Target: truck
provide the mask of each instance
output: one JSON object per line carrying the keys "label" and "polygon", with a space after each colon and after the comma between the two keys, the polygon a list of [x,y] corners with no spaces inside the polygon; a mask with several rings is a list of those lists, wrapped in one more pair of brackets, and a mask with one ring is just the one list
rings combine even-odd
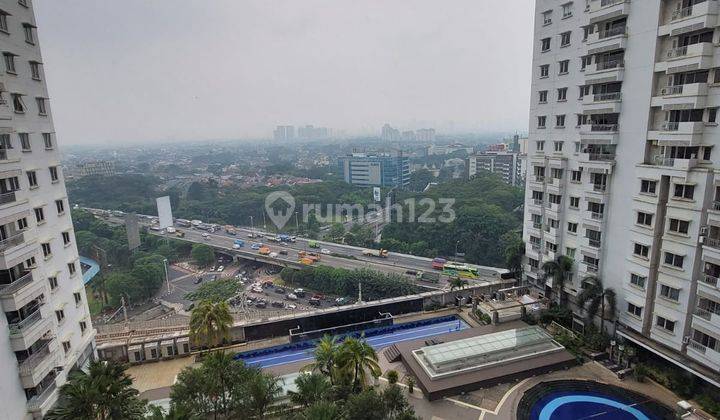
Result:
{"label": "truck", "polygon": [[191,227],[192,225],[190,221],[185,219],[176,219],[175,222],[176,225],[180,227]]}
{"label": "truck", "polygon": [[366,256],[370,256],[383,258],[387,258],[388,256],[388,251],[384,249],[377,249],[379,250],[371,249],[365,249],[361,252]]}
{"label": "truck", "polygon": [[313,248],[319,248],[320,246],[317,241],[313,240],[309,240],[308,243],[308,247]]}
{"label": "truck", "polygon": [[315,260],[310,258],[304,257],[303,257],[298,260],[298,261],[303,264],[306,265],[313,265],[315,262]]}
{"label": "truck", "polygon": [[225,227],[225,232],[230,235],[233,236],[235,236],[237,233],[233,226],[227,225]]}
{"label": "truck", "polygon": [[270,253],[271,252],[269,247],[265,246],[264,246],[259,249],[259,253],[262,255],[269,255]]}
{"label": "truck", "polygon": [[298,258],[300,259],[307,258],[312,260],[316,262],[321,260],[320,254],[311,252],[302,251],[298,251]]}

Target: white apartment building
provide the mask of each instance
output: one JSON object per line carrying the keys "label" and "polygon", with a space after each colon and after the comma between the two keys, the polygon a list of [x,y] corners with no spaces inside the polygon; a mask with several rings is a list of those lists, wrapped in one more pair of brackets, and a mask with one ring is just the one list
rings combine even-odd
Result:
{"label": "white apartment building", "polygon": [[543,283],[542,263],[564,254],[575,259],[575,268],[566,290],[571,302],[581,287],[581,279],[594,274],[617,292],[617,333],[720,387],[720,156],[720,115],[720,21],[718,0],[536,0],[524,233],[526,244],[526,280],[551,294],[552,279]]}
{"label": "white apartment building", "polygon": [[94,333],[89,314],[67,197],[50,109],[50,105],[31,0],[0,0],[0,51],[4,58],[0,66],[0,307],[3,313],[0,317],[0,392],[3,400],[0,418],[9,420],[41,418],[56,401],[59,387],[64,383],[69,372],[85,364],[94,354]]}
{"label": "white apartment building", "polygon": [[505,182],[510,185],[519,186],[523,184],[522,161],[520,154],[516,152],[508,151],[488,151],[469,156],[466,160],[466,165],[468,177],[471,177],[483,170],[498,174]]}

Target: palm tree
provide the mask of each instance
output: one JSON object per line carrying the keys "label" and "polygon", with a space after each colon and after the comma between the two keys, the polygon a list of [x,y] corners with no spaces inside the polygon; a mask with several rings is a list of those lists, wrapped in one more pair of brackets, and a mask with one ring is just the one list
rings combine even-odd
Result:
{"label": "palm tree", "polygon": [[199,303],[192,311],[190,322],[190,336],[192,341],[203,347],[213,347],[218,346],[229,339],[229,333],[233,320],[228,304],[225,301],[214,303],[208,299]]}
{"label": "palm tree", "polygon": [[125,373],[125,366],[115,362],[95,361],[90,363],[87,373],[81,370],[71,373],[69,379],[60,389],[58,401],[54,409],[49,412],[45,418],[52,420],[62,420],[89,419],[95,420],[126,419],[143,419],[146,413],[146,401],[138,398],[139,392],[132,387],[132,378]]}
{"label": "palm tree", "polygon": [[598,277],[590,276],[583,279],[581,292],[577,295],[577,302],[579,306],[583,308],[586,312],[588,320],[592,321],[599,312],[601,322],[600,326],[601,332],[604,332],[604,321],[609,313],[608,319],[612,320],[615,316],[616,304],[616,293],[613,288],[604,288],[601,280]]}
{"label": "palm tree", "polygon": [[373,378],[378,377],[383,373],[378,363],[378,357],[375,351],[365,340],[349,337],[344,340],[340,348],[337,363],[340,368],[352,375],[352,383],[354,389],[364,388],[368,382],[368,371]]}
{"label": "palm tree", "polygon": [[335,376],[333,371],[335,367],[339,346],[336,337],[327,335],[325,335],[318,341],[314,351],[314,362],[311,363],[302,368],[302,371],[309,372],[319,372],[330,378],[331,383],[334,383]]}
{"label": "palm tree", "polygon": [[282,391],[277,378],[268,373],[259,371],[249,379],[246,385],[246,397],[248,398],[246,408],[251,419],[264,419],[271,405],[276,402],[278,397]]}
{"label": "palm tree", "polygon": [[313,404],[301,412],[299,419],[306,420],[335,420],[342,417],[340,410],[336,403],[327,401],[318,401]]}
{"label": "palm tree", "polygon": [[451,286],[450,290],[452,291],[456,289],[462,289],[468,285],[470,283],[466,279],[458,277],[454,277],[449,280],[449,285]]}
{"label": "palm tree", "polygon": [[327,398],[332,387],[326,376],[316,373],[310,374],[302,374],[294,381],[298,391],[287,391],[293,404],[305,406],[308,407]]}
{"label": "palm tree", "polygon": [[542,268],[545,273],[544,278],[545,281],[548,277],[552,277],[553,281],[553,288],[557,289],[558,297],[558,303],[562,304],[564,297],[563,287],[573,269],[574,260],[571,258],[563,255],[559,255],[553,260],[545,262],[542,266]]}

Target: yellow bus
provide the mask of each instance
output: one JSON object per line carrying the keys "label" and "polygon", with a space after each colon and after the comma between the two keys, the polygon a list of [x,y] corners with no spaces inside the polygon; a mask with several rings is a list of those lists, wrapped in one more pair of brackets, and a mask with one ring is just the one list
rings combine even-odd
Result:
{"label": "yellow bus", "polygon": [[443,267],[443,273],[450,276],[458,276],[458,277],[474,279],[478,278],[479,276],[478,270],[476,268],[470,267],[464,264],[452,262],[446,262]]}

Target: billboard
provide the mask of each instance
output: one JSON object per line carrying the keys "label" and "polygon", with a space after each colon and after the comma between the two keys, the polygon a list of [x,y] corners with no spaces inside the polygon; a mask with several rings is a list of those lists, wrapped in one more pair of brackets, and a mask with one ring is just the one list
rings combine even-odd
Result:
{"label": "billboard", "polygon": [[140,236],[138,219],[136,215],[129,213],[125,215],[125,222],[128,245],[129,250],[132,251],[139,247],[141,243]]}
{"label": "billboard", "polygon": [[173,226],[173,220],[171,207],[170,200],[170,196],[164,196],[156,199],[158,215],[159,219],[159,228],[164,229]]}

